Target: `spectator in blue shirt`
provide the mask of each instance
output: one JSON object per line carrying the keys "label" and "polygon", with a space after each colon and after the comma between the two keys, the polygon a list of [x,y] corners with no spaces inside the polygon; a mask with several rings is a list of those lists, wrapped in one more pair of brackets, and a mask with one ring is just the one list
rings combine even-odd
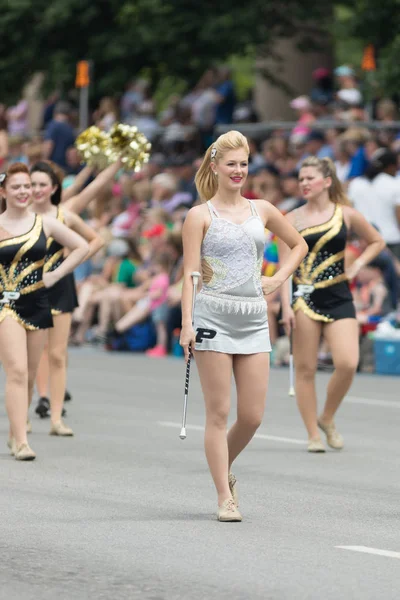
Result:
{"label": "spectator in blue shirt", "polygon": [[53,161],[67,172],[68,168],[66,156],[68,148],[74,145],[75,139],[75,134],[73,129],[69,122],[70,110],[69,104],[64,102],[60,102],[55,106],[54,113],[54,117],[46,127],[44,139],[44,153],[45,157]]}
{"label": "spectator in blue shirt", "polygon": [[219,71],[218,76],[219,82],[215,88],[217,105],[215,123],[217,124],[231,124],[233,121],[233,115],[236,102],[236,98],[234,86],[231,75],[231,70],[227,67],[222,67]]}

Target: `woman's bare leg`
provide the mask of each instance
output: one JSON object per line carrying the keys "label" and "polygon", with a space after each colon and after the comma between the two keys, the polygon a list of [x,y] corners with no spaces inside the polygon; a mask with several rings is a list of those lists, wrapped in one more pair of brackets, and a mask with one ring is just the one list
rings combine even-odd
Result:
{"label": "woman's bare leg", "polygon": [[50,376],[50,395],[51,421],[53,424],[59,422],[61,419],[66,387],[67,355],[68,343],[72,315],[69,312],[53,317],[54,324],[53,328],[49,330],[49,354]]}
{"label": "woman's bare leg", "polygon": [[[84,343],[87,330],[90,328],[95,312],[96,307],[98,303],[96,299],[101,297],[100,295],[105,286],[95,281],[88,281],[83,284],[81,294],[79,297],[79,307],[74,311],[74,319],[79,322],[74,337],[74,341],[79,344]],[[79,310],[78,316],[76,311]]]}
{"label": "woman's bare leg", "polygon": [[122,292],[120,302],[120,309],[123,314],[127,314],[135,305],[139,300],[145,296],[144,292],[138,288],[132,289],[124,289]]}
{"label": "woman's bare leg", "polygon": [[218,495],[218,504],[221,506],[225,500],[231,498],[231,494],[228,481],[229,461],[227,435],[227,420],[229,415],[232,373],[232,355],[208,351],[196,351],[195,356],[205,401],[206,413],[205,446],[205,453]]}
{"label": "woman's bare leg", "polygon": [[0,325],[0,360],[4,368],[6,376],[5,394],[6,408],[10,424],[10,429],[11,435],[15,440],[17,447],[27,442],[27,437],[26,426],[28,414],[28,369],[27,346],[27,338],[25,329],[10,317],[6,317]]}
{"label": "woman's bare leg", "polygon": [[46,332],[45,339],[45,346],[41,355],[39,365],[37,370],[36,385],[37,390],[39,397],[43,398],[49,398],[49,366],[48,343],[48,332]]}
{"label": "woman's bare leg", "polygon": [[251,440],[262,421],[265,407],[269,376],[269,353],[259,353],[250,355],[236,355],[233,359],[233,370],[236,384],[237,394],[237,419],[231,428],[228,433],[229,467]]}
{"label": "woman's bare leg", "polygon": [[322,327],[322,323],[312,320],[300,310],[296,312],[296,327],[293,333],[293,350],[296,378],[295,386],[298,407],[308,433],[309,439],[315,439],[320,437],[317,422],[317,400],[315,382],[315,377],[317,368],[318,352]]}
{"label": "woman's bare leg", "polygon": [[161,321],[160,321],[156,323],[156,333],[157,339],[156,344],[157,346],[161,346],[165,349],[167,349],[167,343],[168,337],[167,330],[165,322]]}
{"label": "woman's bare leg", "polygon": [[[27,350],[28,372],[28,407],[31,403],[35,381],[39,381],[39,375],[38,370],[42,364],[44,355],[47,360],[47,376],[49,372],[48,367],[48,353],[44,350],[48,337],[48,330],[39,330],[37,331],[28,331],[26,335],[27,339]],[[47,380],[47,386],[48,384],[48,378]]]}
{"label": "woman's bare leg", "polygon": [[324,334],[332,354],[333,363],[335,368],[328,385],[326,403],[320,420],[325,424],[329,424],[333,421],[334,416],[350,387],[357,369],[359,358],[359,341],[358,324],[356,319],[341,319],[325,326],[324,330]]}
{"label": "woman's bare leg", "polygon": [[79,293],[79,305],[74,311],[74,320],[77,321],[82,322],[86,306],[92,295],[94,291],[98,289],[95,283],[91,280],[87,280],[81,285]]}
{"label": "woman's bare leg", "polygon": [[150,312],[149,307],[143,307],[135,306],[126,314],[115,324],[115,328],[117,332],[122,333],[135,325],[139,323],[149,316]]}
{"label": "woman's bare leg", "polygon": [[[119,307],[123,288],[117,285],[113,285],[103,291],[99,303],[99,318],[98,335],[106,335],[107,332],[116,312],[114,306]],[[118,315],[118,321],[121,317],[120,310]]]}

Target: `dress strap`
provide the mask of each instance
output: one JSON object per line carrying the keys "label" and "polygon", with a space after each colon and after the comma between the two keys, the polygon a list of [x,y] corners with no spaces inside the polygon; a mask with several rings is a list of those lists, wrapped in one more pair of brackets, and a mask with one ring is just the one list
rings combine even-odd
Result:
{"label": "dress strap", "polygon": [[212,220],[213,219],[216,217],[219,218],[219,215],[217,211],[211,202],[212,201],[207,201],[207,205],[209,209]]}
{"label": "dress strap", "polygon": [[256,217],[260,218],[259,214],[253,201],[251,200],[249,200],[251,211],[252,216],[256,216]]}

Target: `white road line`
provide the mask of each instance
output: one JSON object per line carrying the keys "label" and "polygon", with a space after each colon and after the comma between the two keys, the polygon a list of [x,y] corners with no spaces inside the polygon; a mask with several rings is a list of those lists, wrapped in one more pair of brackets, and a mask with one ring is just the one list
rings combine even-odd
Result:
{"label": "white road line", "polygon": [[355,397],[349,396],[344,399],[344,403],[357,404],[373,406],[387,407],[396,409],[400,409],[400,402],[369,398]]}
{"label": "white road line", "polygon": [[335,548],[347,550],[357,552],[375,555],[393,558],[400,559],[400,552],[396,552],[379,549],[362,546],[335,546]]}
{"label": "white road line", "polygon": [[[286,443],[305,446],[306,442],[307,441],[290,438],[261,434],[255,434],[255,438],[281,443]],[[159,426],[175,428],[180,431],[181,423],[169,422],[158,422]],[[197,425],[188,425],[186,430],[204,431],[204,427]]]}

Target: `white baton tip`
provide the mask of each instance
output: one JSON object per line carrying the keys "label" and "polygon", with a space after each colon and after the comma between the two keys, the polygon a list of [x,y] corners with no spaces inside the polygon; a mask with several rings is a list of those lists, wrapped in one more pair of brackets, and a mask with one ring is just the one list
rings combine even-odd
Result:
{"label": "white baton tip", "polygon": [[192,272],[191,275],[192,279],[197,283],[198,279],[202,276],[201,275],[199,272]]}
{"label": "white baton tip", "polygon": [[291,387],[289,391],[289,396],[293,396],[294,398],[295,394],[295,391],[293,387]]}
{"label": "white baton tip", "polygon": [[179,438],[183,440],[186,439],[186,429],[183,427],[181,430]]}

